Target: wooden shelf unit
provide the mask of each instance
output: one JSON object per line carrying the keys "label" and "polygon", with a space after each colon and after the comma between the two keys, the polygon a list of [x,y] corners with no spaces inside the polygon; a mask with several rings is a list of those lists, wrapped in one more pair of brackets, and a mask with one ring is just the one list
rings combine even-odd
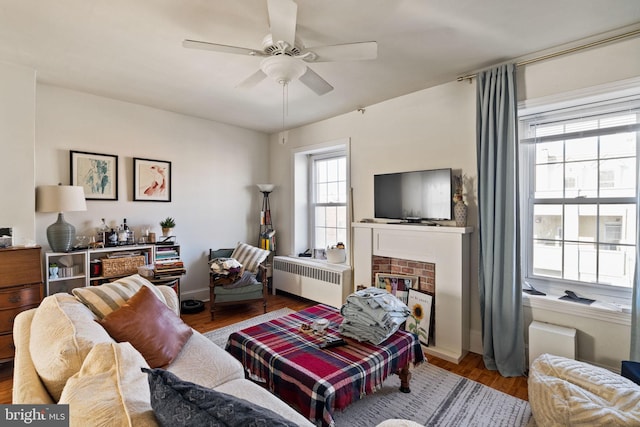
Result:
{"label": "wooden shelf unit", "polygon": [[[46,294],[49,295],[60,292],[65,292],[70,293],[74,288],[90,286],[112,281],[122,277],[137,273],[137,269],[126,272],[122,274],[105,276],[101,274],[95,275],[91,275],[91,264],[115,254],[129,252],[138,252],[146,258],[146,263],[149,264],[153,262],[155,254],[154,245],[124,245],[110,247],[79,250],[66,253],[58,252],[49,252],[45,253],[44,273],[46,285]],[[58,277],[54,279],[49,270],[49,266],[53,263],[59,264]],[[61,270],[61,266],[65,262],[72,265],[68,273]]]}

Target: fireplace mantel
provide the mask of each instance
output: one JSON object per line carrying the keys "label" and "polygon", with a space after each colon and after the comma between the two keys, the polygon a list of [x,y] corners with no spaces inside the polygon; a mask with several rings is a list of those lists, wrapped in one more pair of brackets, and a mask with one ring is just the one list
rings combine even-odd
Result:
{"label": "fireplace mantel", "polygon": [[435,344],[424,348],[425,352],[458,364],[469,350],[469,236],[473,231],[473,227],[458,227],[371,223],[353,223],[353,248],[354,286],[371,286],[372,268],[372,259],[373,255],[434,263],[435,267],[435,295],[434,299],[435,309]]}

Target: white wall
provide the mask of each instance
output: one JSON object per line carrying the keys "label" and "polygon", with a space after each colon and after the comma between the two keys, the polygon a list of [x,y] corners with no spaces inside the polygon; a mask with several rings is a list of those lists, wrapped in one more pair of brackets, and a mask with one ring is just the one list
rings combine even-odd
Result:
{"label": "white wall", "polygon": [[[472,182],[476,182],[475,115],[475,84],[453,82],[418,92],[367,107],[365,113],[354,112],[289,131],[287,143],[282,145],[276,135],[271,138],[271,181],[277,184],[278,191],[271,203],[273,223],[278,231],[279,253],[292,253],[291,230],[291,165],[291,152],[296,148],[349,137],[351,141],[351,180],[353,191],[353,209],[355,221],[373,217],[373,175],[379,173],[441,168],[451,168],[470,177]],[[478,255],[477,232],[471,234],[470,288],[472,327],[472,348],[480,352],[480,318],[477,287]],[[467,188],[465,197],[469,206],[468,225],[477,228],[477,207],[474,188]],[[445,264],[435,268],[446,268]]]}
{"label": "white wall", "polygon": [[0,62],[0,209],[0,227],[13,227],[14,246],[35,243],[35,234],[34,149],[35,93],[35,71],[29,68]]}
{"label": "white wall", "polygon": [[[255,184],[268,181],[268,136],[262,133],[52,86],[38,83],[36,115],[35,185],[70,184],[69,150],[118,155],[118,177],[119,197],[117,201],[87,201],[88,211],[66,213],[65,218],[76,226],[78,235],[93,233],[103,217],[109,224],[118,225],[125,218],[133,230],[148,224],[159,236],[161,232],[158,222],[167,216],[175,217],[177,224],[174,232],[180,244],[187,273],[182,282],[182,298],[208,299],[208,274],[207,257],[209,248],[234,247],[239,240],[257,244],[261,196]],[[133,157],[172,161],[172,199],[170,203],[133,201]],[[55,221],[55,213],[36,213],[36,241],[47,248],[46,227]],[[23,205],[33,199],[33,174],[23,173],[24,177],[30,180],[28,195],[15,194]]]}
{"label": "white wall", "polygon": [[[373,173],[451,167],[467,175],[472,179],[474,188],[466,188],[469,211],[468,225],[477,227],[475,121],[475,83],[453,82],[366,107],[366,113],[354,112],[289,131],[286,144],[282,144],[277,134],[271,136],[271,179],[280,190],[271,205],[276,228],[279,229],[279,253],[290,253],[292,244],[288,228],[291,223],[291,156],[291,149],[341,138],[351,138],[351,164],[354,220],[373,217]],[[518,68],[519,100],[546,96],[640,76],[640,38],[626,41]],[[612,361],[624,359],[629,355],[628,326],[606,322],[578,322],[585,342],[577,357],[603,365],[613,367]],[[471,351],[481,352],[481,325],[477,286],[478,256],[477,230],[471,238]],[[576,324],[576,318],[569,315],[537,310],[533,313],[527,308],[525,312],[526,320],[548,321],[569,326]],[[627,338],[611,350],[611,336]]]}

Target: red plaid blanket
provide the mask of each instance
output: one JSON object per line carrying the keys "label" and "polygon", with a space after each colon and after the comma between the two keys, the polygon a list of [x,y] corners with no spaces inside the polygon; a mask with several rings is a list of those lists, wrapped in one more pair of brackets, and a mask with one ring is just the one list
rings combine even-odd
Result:
{"label": "red plaid blanket", "polygon": [[321,350],[318,345],[324,341],[323,337],[299,331],[301,324],[310,324],[315,318],[325,318],[329,320],[328,336],[338,336],[337,329],[343,319],[338,310],[323,304],[239,331],[230,335],[225,349],[239,360],[251,375],[265,382],[267,388],[276,395],[293,406],[314,423],[320,422],[324,427],[333,425],[333,410],[342,410],[351,403],[380,388],[386,378],[411,363],[418,364],[424,361],[424,354],[416,335],[399,330],[379,345],[344,338],[348,345]]}

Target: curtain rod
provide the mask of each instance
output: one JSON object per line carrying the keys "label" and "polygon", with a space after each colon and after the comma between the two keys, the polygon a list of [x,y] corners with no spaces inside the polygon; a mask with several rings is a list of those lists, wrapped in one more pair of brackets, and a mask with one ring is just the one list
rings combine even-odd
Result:
{"label": "curtain rod", "polygon": [[[582,45],[555,52],[519,62],[515,64],[517,67],[527,65],[533,63],[538,62],[557,57],[576,52],[612,42],[635,36],[640,35],[640,29],[636,29],[636,30],[614,36]],[[469,80],[471,82],[479,74],[476,73],[463,76],[457,78],[457,81]]]}

